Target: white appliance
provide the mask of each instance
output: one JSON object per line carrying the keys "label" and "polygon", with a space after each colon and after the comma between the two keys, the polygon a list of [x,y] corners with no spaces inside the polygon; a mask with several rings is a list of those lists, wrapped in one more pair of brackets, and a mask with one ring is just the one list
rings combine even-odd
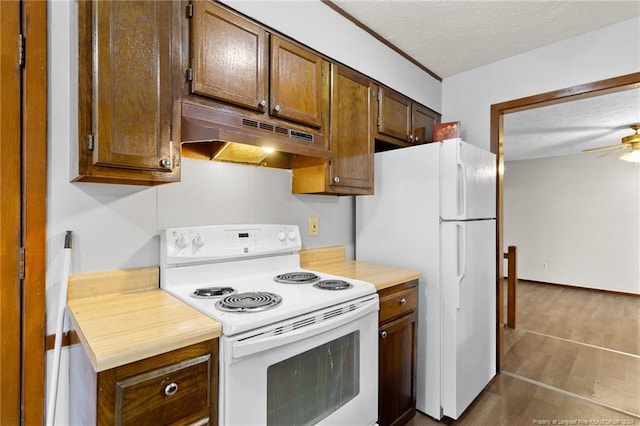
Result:
{"label": "white appliance", "polygon": [[417,409],[436,419],[446,416],[456,420],[496,373],[496,289],[495,211],[496,155],[457,139],[375,153],[375,196],[356,196],[356,259],[395,265],[421,271],[419,287],[417,383],[416,394]]}
{"label": "white appliance", "polygon": [[219,425],[269,425],[290,424],[373,425],[377,420],[377,322],[379,304],[375,287],[371,283],[308,271],[299,267],[300,234],[297,225],[229,225],[199,226],[167,229],[161,233],[161,288],[221,323],[223,334],[220,339]]}

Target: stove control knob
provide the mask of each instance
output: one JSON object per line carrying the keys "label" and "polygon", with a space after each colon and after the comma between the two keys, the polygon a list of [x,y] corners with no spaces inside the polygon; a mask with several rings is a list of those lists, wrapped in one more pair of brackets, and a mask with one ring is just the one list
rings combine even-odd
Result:
{"label": "stove control knob", "polygon": [[201,234],[197,234],[194,238],[192,242],[192,243],[196,248],[200,248],[204,246],[205,242],[205,241],[202,235]]}
{"label": "stove control knob", "polygon": [[286,235],[284,231],[279,231],[277,235],[277,237],[280,241],[284,241],[286,237]]}
{"label": "stove control knob", "polygon": [[175,242],[175,246],[180,249],[183,249],[187,247],[188,245],[188,243],[186,237],[183,235],[179,235],[181,236],[177,238]]}
{"label": "stove control knob", "polygon": [[290,230],[287,235],[289,240],[294,241],[296,238],[296,233],[292,230]]}

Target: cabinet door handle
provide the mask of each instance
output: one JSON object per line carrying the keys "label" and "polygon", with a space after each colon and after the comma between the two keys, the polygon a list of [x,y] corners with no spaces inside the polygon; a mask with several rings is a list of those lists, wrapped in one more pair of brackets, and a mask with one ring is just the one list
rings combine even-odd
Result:
{"label": "cabinet door handle", "polygon": [[162,158],[160,162],[160,165],[165,168],[169,168],[171,165],[171,160],[168,158]]}
{"label": "cabinet door handle", "polygon": [[399,300],[399,305],[401,305],[402,306],[406,304],[406,298],[403,298]]}
{"label": "cabinet door handle", "polygon": [[386,339],[388,337],[388,333],[387,331],[384,331],[380,332],[380,335],[381,339]]}
{"label": "cabinet door handle", "polygon": [[277,113],[279,113],[281,110],[281,106],[279,105],[277,105],[274,107],[274,111]]}
{"label": "cabinet door handle", "polygon": [[413,135],[409,135],[408,137],[408,141],[411,143],[415,142],[414,141],[414,137]]}
{"label": "cabinet door handle", "polygon": [[340,178],[338,176],[334,176],[336,177],[333,177],[333,181],[334,183],[338,183],[340,182]]}
{"label": "cabinet door handle", "polygon": [[171,396],[176,394],[178,390],[178,384],[174,382],[172,382],[166,386],[164,390],[164,394],[167,396]]}
{"label": "cabinet door handle", "polygon": [[261,102],[260,100],[259,107],[263,110],[264,110],[267,104],[266,100],[262,100]]}

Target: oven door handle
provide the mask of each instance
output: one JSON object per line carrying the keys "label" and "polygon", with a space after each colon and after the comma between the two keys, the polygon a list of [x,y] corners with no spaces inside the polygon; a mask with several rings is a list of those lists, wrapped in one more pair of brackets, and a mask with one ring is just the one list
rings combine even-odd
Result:
{"label": "oven door handle", "polygon": [[372,312],[377,312],[379,308],[378,298],[377,297],[360,305],[356,309],[329,319],[280,334],[275,335],[269,334],[262,334],[239,341],[233,342],[231,356],[235,360],[267,350],[269,350],[320,334],[327,331],[335,328],[341,325],[345,325]]}

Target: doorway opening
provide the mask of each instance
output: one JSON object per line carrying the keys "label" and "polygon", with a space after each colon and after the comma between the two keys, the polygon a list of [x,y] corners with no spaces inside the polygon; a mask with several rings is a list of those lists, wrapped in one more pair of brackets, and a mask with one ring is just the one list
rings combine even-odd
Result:
{"label": "doorway opening", "polygon": [[504,238],[503,216],[504,196],[503,190],[504,168],[504,115],[517,112],[546,106],[640,87],[640,72],[571,87],[559,90],[517,99],[492,105],[491,110],[490,135],[491,151],[497,154],[498,170],[496,206],[497,225],[496,230],[496,273],[497,345],[497,368],[501,371],[504,357],[504,331],[503,322],[504,314],[503,310],[504,298],[503,282],[504,278],[503,268]]}

